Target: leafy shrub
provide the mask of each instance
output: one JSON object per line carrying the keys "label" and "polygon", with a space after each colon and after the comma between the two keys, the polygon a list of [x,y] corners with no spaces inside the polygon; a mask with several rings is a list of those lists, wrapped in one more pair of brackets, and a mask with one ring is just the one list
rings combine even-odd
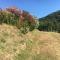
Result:
{"label": "leafy shrub", "polygon": [[5,10],[1,10],[0,13],[0,24],[4,23],[8,24],[13,25],[20,29],[21,32],[25,34],[26,33],[29,31],[31,31],[37,27],[36,22],[32,15],[30,14],[29,13],[29,12],[23,10],[21,14],[21,10],[20,10],[16,8],[8,8]]}

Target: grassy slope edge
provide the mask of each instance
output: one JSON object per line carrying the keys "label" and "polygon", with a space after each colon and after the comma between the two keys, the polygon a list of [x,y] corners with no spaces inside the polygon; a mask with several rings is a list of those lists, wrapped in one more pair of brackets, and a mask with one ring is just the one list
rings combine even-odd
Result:
{"label": "grassy slope edge", "polygon": [[60,60],[60,34],[59,33],[51,32],[46,32],[35,30],[31,32],[28,32],[28,33],[24,35],[14,26],[6,25],[7,24],[4,24],[0,25],[0,60]]}

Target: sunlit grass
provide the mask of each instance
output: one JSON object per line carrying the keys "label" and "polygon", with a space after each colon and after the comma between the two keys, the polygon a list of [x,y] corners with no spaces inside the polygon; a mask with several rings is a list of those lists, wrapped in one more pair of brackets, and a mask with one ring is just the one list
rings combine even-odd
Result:
{"label": "sunlit grass", "polygon": [[3,24],[3,25],[0,26],[1,30],[0,31],[0,60],[60,60],[60,46],[59,48],[60,44],[59,40],[60,42],[60,34],[53,32],[46,32],[35,30],[31,32],[28,32],[28,33],[24,35],[21,33],[19,31],[16,27],[11,26]]}

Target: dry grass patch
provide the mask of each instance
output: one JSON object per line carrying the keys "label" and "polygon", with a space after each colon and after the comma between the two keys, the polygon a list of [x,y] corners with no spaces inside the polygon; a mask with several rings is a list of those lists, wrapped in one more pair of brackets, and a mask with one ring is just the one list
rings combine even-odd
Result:
{"label": "dry grass patch", "polygon": [[52,32],[46,32],[35,30],[31,32],[28,32],[28,33],[24,35],[20,33],[20,31],[14,26],[10,26],[5,24],[1,24],[3,25],[0,25],[0,60],[60,60],[60,34]]}

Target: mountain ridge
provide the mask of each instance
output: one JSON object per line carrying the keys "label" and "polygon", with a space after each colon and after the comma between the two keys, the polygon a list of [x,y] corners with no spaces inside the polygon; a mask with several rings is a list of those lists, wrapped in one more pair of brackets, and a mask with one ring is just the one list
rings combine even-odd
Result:
{"label": "mountain ridge", "polygon": [[[38,24],[40,24],[38,28],[40,30],[41,30],[45,31],[43,30],[47,31],[51,31],[60,32],[60,10],[55,12],[54,12],[48,15],[47,16],[40,19],[39,20],[40,23]],[[40,28],[40,26],[41,26],[41,27]]]}

